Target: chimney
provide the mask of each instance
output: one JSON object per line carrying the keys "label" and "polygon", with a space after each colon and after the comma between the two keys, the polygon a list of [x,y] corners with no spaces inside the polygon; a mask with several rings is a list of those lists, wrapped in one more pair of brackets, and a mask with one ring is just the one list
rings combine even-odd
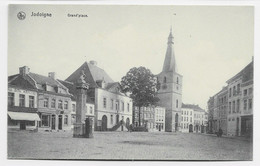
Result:
{"label": "chimney", "polygon": [[24,75],[28,74],[29,74],[29,72],[30,68],[27,66],[22,66],[24,67],[20,67],[19,70],[20,75],[26,76]]}
{"label": "chimney", "polygon": [[49,77],[55,80],[56,78],[56,73],[54,72],[49,72],[48,74],[48,78]]}
{"label": "chimney", "polygon": [[93,60],[92,59],[89,63],[95,66],[97,65],[97,62]]}

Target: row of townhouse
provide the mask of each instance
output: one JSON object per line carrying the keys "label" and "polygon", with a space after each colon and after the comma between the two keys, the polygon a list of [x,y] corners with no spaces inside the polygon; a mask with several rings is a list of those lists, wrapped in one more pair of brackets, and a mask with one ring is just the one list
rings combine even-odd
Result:
{"label": "row of townhouse", "polygon": [[226,81],[227,85],[220,91],[208,100],[209,122],[209,131],[213,133],[217,132],[221,128],[224,134],[230,136],[251,136],[253,131],[253,61],[247,65],[247,66],[234,76]]}
{"label": "row of townhouse", "polygon": [[[133,112],[133,123],[135,127],[140,126],[145,126],[148,130],[149,131],[165,131],[165,109],[164,107],[156,106],[140,107],[140,111],[139,112],[139,107],[135,106]],[[140,116],[140,120],[139,118]]]}
{"label": "row of townhouse", "polygon": [[49,73],[48,77],[30,72],[30,69],[26,66],[20,68],[20,73],[8,77],[8,127],[12,128],[46,130],[70,130],[75,122],[77,94],[76,89],[76,83],[80,76],[81,71],[86,74],[85,81],[90,84],[87,92],[86,111],[86,117],[93,118],[93,128],[97,131],[103,131],[110,130],[114,127],[124,122],[125,128],[121,128],[125,131],[132,122],[132,99],[119,91],[119,84],[115,82],[107,75],[105,71],[97,66],[95,61],[90,61],[90,63],[85,62],[82,66],[70,75],[65,81],[57,79],[54,72]]}
{"label": "row of townhouse", "polygon": [[182,104],[181,122],[181,126],[182,132],[186,132],[186,133],[190,132],[194,132],[199,133],[197,132],[204,133],[206,132],[206,130],[208,119],[208,113],[197,105],[189,104]]}

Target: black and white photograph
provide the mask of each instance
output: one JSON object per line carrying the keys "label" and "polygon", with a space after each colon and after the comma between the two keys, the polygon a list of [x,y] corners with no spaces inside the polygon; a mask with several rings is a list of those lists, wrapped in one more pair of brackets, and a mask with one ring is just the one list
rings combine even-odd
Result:
{"label": "black and white photograph", "polygon": [[255,7],[251,5],[200,5],[98,4],[8,4],[8,30],[7,71],[6,108],[2,112],[7,124],[3,131],[7,133],[7,160],[63,160],[110,161],[250,161],[255,160],[253,148],[255,124],[254,112],[255,104],[254,93],[255,31]]}

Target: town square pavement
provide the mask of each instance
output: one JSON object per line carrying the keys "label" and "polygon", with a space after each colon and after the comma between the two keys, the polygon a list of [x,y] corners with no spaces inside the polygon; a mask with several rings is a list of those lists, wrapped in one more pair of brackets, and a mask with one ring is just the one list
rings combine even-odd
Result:
{"label": "town square pavement", "polygon": [[8,159],[71,159],[110,160],[108,159],[117,160],[252,160],[253,152],[253,141],[222,137],[220,138],[215,136],[202,134],[190,133],[145,132],[94,132],[94,138],[90,139],[82,138],[73,138],[72,132],[40,132],[18,131],[8,131]]}

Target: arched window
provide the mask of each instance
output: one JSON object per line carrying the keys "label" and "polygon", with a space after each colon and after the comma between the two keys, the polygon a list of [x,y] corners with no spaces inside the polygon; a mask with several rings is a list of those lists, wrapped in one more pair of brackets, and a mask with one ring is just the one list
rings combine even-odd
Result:
{"label": "arched window", "polygon": [[177,84],[179,84],[179,80],[177,76]]}
{"label": "arched window", "polygon": [[166,77],[164,77],[164,81],[162,82],[166,83]]}

